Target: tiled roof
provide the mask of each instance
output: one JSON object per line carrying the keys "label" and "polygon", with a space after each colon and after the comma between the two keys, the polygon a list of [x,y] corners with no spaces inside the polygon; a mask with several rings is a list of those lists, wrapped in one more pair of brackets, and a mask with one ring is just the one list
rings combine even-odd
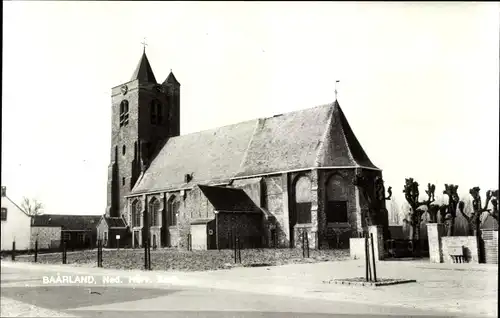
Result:
{"label": "tiled roof", "polygon": [[96,227],[102,215],[68,215],[48,214],[44,214],[35,216],[33,220],[32,226],[49,227],[60,227],[64,230],[94,230]]}
{"label": "tiled roof", "polygon": [[140,82],[151,83],[157,83],[153,72],[151,66],[145,53],[144,51],[143,54],[137,66],[135,71],[132,76],[131,80],[139,80]]}
{"label": "tiled roof", "polygon": [[[160,190],[171,190],[201,184],[240,177],[317,167],[364,167],[378,169],[371,162],[359,143],[339,105],[336,101],[335,103],[261,119],[247,121],[232,125],[170,138],[160,151],[144,174],[133,188],[132,194]],[[190,183],[185,183],[184,175],[193,173]]]}
{"label": "tiled roof", "polygon": [[126,224],[122,217],[107,217],[105,216],[104,218],[108,226],[108,228],[112,229],[113,228],[124,228],[128,226]]}
{"label": "tiled roof", "polygon": [[260,212],[260,210],[242,189],[232,188],[218,187],[199,185],[198,186],[208,200],[212,205],[216,211],[235,212]]}

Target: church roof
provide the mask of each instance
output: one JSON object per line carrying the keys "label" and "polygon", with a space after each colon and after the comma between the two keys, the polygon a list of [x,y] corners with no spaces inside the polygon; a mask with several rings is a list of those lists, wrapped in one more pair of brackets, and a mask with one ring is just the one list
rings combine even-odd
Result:
{"label": "church roof", "polygon": [[151,83],[157,83],[153,72],[152,69],[145,52],[143,52],[142,56],[132,76],[131,81],[134,80],[138,80],[142,82]]}
{"label": "church roof", "polygon": [[[134,187],[131,194],[177,189],[191,187],[196,184],[204,184],[209,182],[226,181],[239,177],[247,177],[287,171],[320,167],[362,167],[380,170],[370,162],[370,160],[360,145],[338,103],[335,103],[250,121],[170,138]],[[190,183],[185,183],[185,174],[193,174]]]}
{"label": "church roof", "polygon": [[260,210],[245,192],[244,190],[235,188],[228,188],[224,187],[210,186],[198,185],[198,186],[204,195],[212,205],[216,211],[225,212],[260,212]]}

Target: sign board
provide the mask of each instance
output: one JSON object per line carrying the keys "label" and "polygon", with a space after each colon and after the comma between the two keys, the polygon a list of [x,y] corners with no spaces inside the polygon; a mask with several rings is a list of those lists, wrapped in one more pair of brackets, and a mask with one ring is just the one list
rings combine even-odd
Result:
{"label": "sign board", "polygon": [[116,235],[116,239],[119,240],[120,239],[120,235]]}

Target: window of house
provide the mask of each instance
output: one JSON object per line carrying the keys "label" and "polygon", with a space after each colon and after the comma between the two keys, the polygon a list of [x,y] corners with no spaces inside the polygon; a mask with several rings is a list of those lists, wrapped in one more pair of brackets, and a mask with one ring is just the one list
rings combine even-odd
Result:
{"label": "window of house", "polygon": [[126,178],[124,177],[122,177],[122,185],[124,186],[126,183]]}
{"label": "window of house", "polygon": [[149,225],[152,226],[158,226],[159,224],[159,220],[160,202],[155,198],[154,198],[150,201],[149,206]]}
{"label": "window of house", "polygon": [[299,178],[296,182],[295,187],[295,206],[297,218],[297,224],[304,224],[311,223],[311,182],[309,178],[305,176]]}
{"label": "window of house", "polygon": [[7,208],[1,208],[1,221],[6,221],[7,219]]}
{"label": "window of house", "polygon": [[120,127],[125,126],[128,124],[129,116],[129,104],[127,100],[123,100],[120,104],[120,118],[119,116],[120,122]]}
{"label": "window of house", "polygon": [[162,106],[160,102],[156,99],[153,99],[150,104],[151,124],[155,125],[159,125],[162,124],[163,120],[163,115]]}
{"label": "window of house", "polygon": [[132,203],[132,225],[133,227],[137,227],[140,226],[141,222],[141,217],[140,212],[141,214],[142,205],[140,200],[137,200]]}
{"label": "window of house", "polygon": [[180,204],[180,202],[177,197],[173,196],[169,201],[168,208],[168,215],[167,222],[168,226],[173,226],[177,225],[177,216],[179,212]]}
{"label": "window of house", "polygon": [[126,145],[123,145],[122,148],[122,155],[125,155],[126,153]]}
{"label": "window of house", "polygon": [[326,213],[327,223],[348,223],[348,203],[346,189],[348,189],[343,178],[339,175],[334,175],[328,179],[326,190],[326,196],[327,200],[326,205]]}
{"label": "window of house", "polygon": [[104,232],[104,242],[103,242],[105,246],[107,244],[108,238],[108,232]]}

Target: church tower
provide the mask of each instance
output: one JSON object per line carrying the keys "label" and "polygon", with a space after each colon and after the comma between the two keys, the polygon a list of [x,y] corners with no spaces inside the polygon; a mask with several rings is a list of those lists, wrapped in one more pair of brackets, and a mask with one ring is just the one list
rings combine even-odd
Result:
{"label": "church tower", "polygon": [[131,80],[112,89],[111,152],[110,164],[108,168],[107,201],[106,216],[115,217],[120,217],[126,206],[126,201],[125,197],[132,189],[142,172],[145,171],[156,154],[169,138],[180,135],[180,85],[171,71],[163,84],[158,84],[144,50],[136,69],[132,76]]}

